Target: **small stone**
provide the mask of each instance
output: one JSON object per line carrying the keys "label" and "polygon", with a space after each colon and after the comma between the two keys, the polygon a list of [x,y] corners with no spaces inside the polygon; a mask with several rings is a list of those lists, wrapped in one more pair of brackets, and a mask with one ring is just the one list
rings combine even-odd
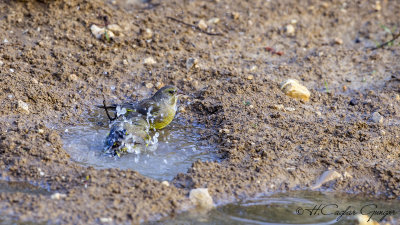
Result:
{"label": "small stone", "polygon": [[33,84],[38,84],[39,83],[37,79],[33,78],[31,80]]}
{"label": "small stone", "polygon": [[219,23],[220,19],[216,17],[214,18],[212,18],[207,21],[208,24],[215,24]]}
{"label": "small stone", "polygon": [[44,172],[40,171],[39,174],[40,176],[44,176],[46,174]]}
{"label": "small stone", "polygon": [[189,70],[193,68],[193,67],[197,67],[198,60],[194,58],[188,58],[186,62],[186,69]]}
{"label": "small stone", "polygon": [[105,223],[109,223],[113,221],[114,220],[110,217],[102,217],[101,219],[100,217],[100,222]]}
{"label": "small stone", "polygon": [[296,109],[292,107],[286,107],[285,110],[291,112],[295,111]]}
{"label": "small stone", "polygon": [[255,65],[252,65],[249,70],[251,71],[249,72],[253,72],[257,70],[259,68]]}
{"label": "small stone", "polygon": [[67,197],[66,194],[55,193],[51,195],[51,199],[55,200],[59,200],[59,199]]}
{"label": "small stone", "polygon": [[108,31],[110,31],[118,35],[119,34],[124,30],[118,25],[116,24],[111,24],[107,26]]}
{"label": "small stone", "polygon": [[144,59],[144,64],[149,65],[156,64],[156,61],[151,57],[147,57],[149,58]]}
{"label": "small stone", "polygon": [[347,86],[343,85],[342,88],[342,89],[345,93],[347,90]]}
{"label": "small stone", "polygon": [[38,133],[41,134],[45,133],[44,132],[44,130],[42,129],[38,129]]}
{"label": "small stone", "polygon": [[322,115],[323,114],[319,111],[317,111],[315,112],[318,117],[321,117]]}
{"label": "small stone", "polygon": [[7,99],[13,99],[14,96],[11,94],[10,93],[7,97],[9,98]]}
{"label": "small stone", "polygon": [[384,136],[386,133],[384,130],[380,130],[380,135]]}
{"label": "small stone", "polygon": [[356,218],[358,222],[358,225],[379,225],[379,223],[372,219],[371,219],[369,215],[365,215],[359,214],[355,216],[357,217]]}
{"label": "small stone", "polygon": [[14,73],[15,71],[15,70],[11,68],[9,69],[10,73]]}
{"label": "small stone", "polygon": [[288,36],[294,36],[295,32],[295,29],[293,25],[292,24],[288,24],[287,26],[286,24],[285,31]]}
{"label": "small stone", "polygon": [[207,188],[196,188],[198,189],[193,189],[190,191],[189,198],[191,202],[199,208],[202,209],[211,209],[213,206],[213,200],[211,196],[210,196]]}
{"label": "small stone", "polygon": [[183,113],[187,111],[186,110],[184,106],[182,106],[179,108],[179,112]]}
{"label": "small stone", "polygon": [[383,123],[384,117],[382,115],[381,116],[379,112],[374,112],[371,117],[370,120],[375,123],[381,123],[379,124]]}
{"label": "small stone", "polygon": [[5,38],[3,41],[3,43],[8,43],[9,41]]}
{"label": "small stone", "polygon": [[161,184],[162,185],[169,187],[170,185],[168,181],[162,181]]}
{"label": "small stone", "polygon": [[398,94],[395,95],[395,100],[398,101],[400,101],[400,95]]}
{"label": "small stone", "polygon": [[232,18],[236,20],[240,18],[240,13],[236,12],[232,12],[231,15],[232,13]]}
{"label": "small stone", "polygon": [[285,111],[286,111],[284,107],[284,105],[280,104],[275,104],[277,105],[273,105],[272,108],[276,110]]}
{"label": "small stone", "polygon": [[248,76],[247,77],[248,80],[253,80],[254,78],[254,76],[252,75],[250,75]]}
{"label": "small stone", "polygon": [[312,190],[316,189],[320,187],[324,184],[331,181],[335,180],[339,178],[342,178],[342,175],[336,171],[334,170],[328,170],[324,172],[323,173],[318,179],[315,184],[311,187]]}
{"label": "small stone", "polygon": [[229,134],[230,132],[230,130],[228,129],[221,129],[220,128],[219,133],[224,133]]}
{"label": "small stone", "polygon": [[297,24],[298,21],[296,19],[292,19],[291,22],[291,24],[294,24],[292,25]]}
{"label": "small stone", "polygon": [[22,100],[18,100],[17,107],[19,111],[24,113],[28,114],[30,113],[29,109],[29,105],[23,101]]}
{"label": "small stone", "polygon": [[292,79],[289,79],[282,83],[282,84],[280,88],[285,94],[293,98],[300,99],[306,101],[306,102],[309,101],[310,96],[310,92],[309,91],[306,87],[302,85],[296,80]]}
{"label": "small stone", "polygon": [[2,61],[0,61],[0,66],[3,66],[4,64],[4,62]]}
{"label": "small stone", "polygon": [[154,87],[155,86],[151,83],[146,83],[145,86],[146,88],[150,89]]}
{"label": "small stone", "polygon": [[252,109],[255,107],[253,105],[249,105],[249,108]]}
{"label": "small stone", "polygon": [[379,1],[375,1],[375,5],[374,8],[376,11],[380,11],[382,9],[381,4],[381,2]]}
{"label": "small stone", "polygon": [[128,65],[128,61],[125,59],[122,61],[123,65]]}
{"label": "small stone", "polygon": [[334,43],[338,45],[342,45],[343,44],[343,40],[340,38],[336,37],[335,39],[334,37]]}
{"label": "small stone", "polygon": [[73,74],[70,74],[68,78],[69,81],[77,81],[78,79],[77,75]]}
{"label": "small stone", "polygon": [[151,39],[153,36],[153,31],[151,29],[147,28],[141,31],[142,38],[143,37],[145,39]]}
{"label": "small stone", "polygon": [[155,86],[157,89],[160,89],[165,85],[161,82],[157,82]]}
{"label": "small stone", "polygon": [[91,31],[94,36],[98,39],[100,39],[104,37],[106,39],[105,33],[107,32],[108,37],[111,39],[115,37],[114,33],[112,31],[108,30],[105,28],[104,27],[102,28],[98,26],[93,24],[90,28]]}
{"label": "small stone", "polygon": [[358,100],[354,98],[350,100],[349,105],[353,106],[358,105]]}
{"label": "small stone", "polygon": [[206,22],[202,19],[198,22],[198,27],[202,30],[206,30],[208,26],[207,26]]}

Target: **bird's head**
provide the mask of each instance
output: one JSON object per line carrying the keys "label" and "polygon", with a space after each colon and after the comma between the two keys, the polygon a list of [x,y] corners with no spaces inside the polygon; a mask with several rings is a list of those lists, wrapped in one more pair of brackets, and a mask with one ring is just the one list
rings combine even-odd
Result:
{"label": "bird's head", "polygon": [[157,102],[166,102],[171,105],[175,105],[178,99],[179,95],[180,95],[179,90],[177,87],[170,85],[168,85],[163,87],[156,92],[152,98]]}

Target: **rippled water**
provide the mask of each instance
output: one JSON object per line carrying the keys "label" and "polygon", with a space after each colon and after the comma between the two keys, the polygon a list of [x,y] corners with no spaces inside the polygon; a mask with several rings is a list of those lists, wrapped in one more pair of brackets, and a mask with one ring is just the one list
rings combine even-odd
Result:
{"label": "rippled water", "polygon": [[176,174],[186,172],[193,162],[197,160],[207,161],[213,161],[217,160],[216,150],[215,146],[206,145],[200,141],[201,134],[199,134],[202,129],[201,125],[185,121],[178,116],[165,128],[159,132],[158,143],[148,150],[138,154],[134,153],[125,154],[120,158],[116,158],[105,156],[102,152],[104,145],[104,141],[109,131],[107,118],[102,113],[98,113],[89,118],[88,122],[79,126],[69,127],[65,129],[62,136],[65,150],[66,149],[73,160],[87,166],[92,166],[99,169],[110,168],[131,169],[149,177],[160,180],[171,180]]}
{"label": "rippled water", "polygon": [[[350,212],[355,211],[358,215],[362,209],[365,214],[371,215],[371,211],[377,211],[390,212],[395,209],[394,218],[400,219],[400,200],[388,201],[359,197],[348,194],[342,194],[326,193],[306,191],[294,191],[292,192],[275,194],[268,196],[263,196],[232,204],[222,206],[203,214],[194,212],[190,213],[189,212],[178,215],[176,218],[157,222],[147,223],[154,225],[186,224],[203,225],[248,225],[255,224],[259,225],[288,224],[307,224],[311,225],[336,224],[340,225],[351,224],[358,224],[356,216],[352,215],[346,215],[339,218],[339,215],[334,215],[335,212],[341,212],[345,211]],[[372,219],[379,221],[382,217],[374,215]],[[390,220],[390,216],[385,217]]]}

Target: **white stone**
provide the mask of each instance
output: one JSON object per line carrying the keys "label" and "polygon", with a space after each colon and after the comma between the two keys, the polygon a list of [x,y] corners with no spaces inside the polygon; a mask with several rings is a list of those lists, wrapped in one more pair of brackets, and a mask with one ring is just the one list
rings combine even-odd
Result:
{"label": "white stone", "polygon": [[19,111],[21,111],[25,113],[29,114],[30,110],[29,112],[29,105],[23,101],[22,100],[18,100],[17,106]]}
{"label": "white stone", "polygon": [[300,84],[297,80],[293,79],[289,79],[287,80],[281,84],[281,90],[287,95],[293,98],[300,99],[305,101],[309,101],[310,95],[310,91],[304,86]]}
{"label": "white stone", "polygon": [[208,26],[207,26],[206,22],[202,19],[198,22],[198,27],[202,30],[206,30]]}
{"label": "white stone", "polygon": [[381,116],[379,112],[374,112],[371,117],[371,121],[373,121],[375,123],[383,123],[384,117],[382,115]]}
{"label": "white stone", "polygon": [[144,60],[144,64],[149,65],[156,64],[156,61],[151,57],[146,58]]}
{"label": "white stone", "polygon": [[288,24],[287,26],[286,24],[285,31],[288,36],[293,36],[295,33],[295,28],[292,24]]}
{"label": "white stone", "polygon": [[59,200],[59,199],[67,197],[66,196],[66,194],[56,193],[55,193],[51,195],[51,199],[55,200]]}
{"label": "white stone", "polygon": [[192,203],[193,204],[199,208],[204,209],[210,209],[214,206],[213,204],[213,200],[209,193],[207,188],[196,188],[198,189],[193,189],[190,191],[189,198]]}
{"label": "white stone", "polygon": [[93,35],[98,39],[100,39],[104,37],[105,39],[105,33],[107,30],[108,37],[112,39],[113,38],[115,37],[114,33],[112,31],[108,30],[107,29],[103,27],[104,28],[98,27],[99,26],[93,24],[90,28]]}
{"label": "white stone", "polygon": [[212,18],[207,21],[208,24],[215,24],[219,23],[220,19],[216,17],[214,18]]}
{"label": "white stone", "polygon": [[161,184],[162,185],[169,187],[170,185],[168,181],[162,181]]}
{"label": "white stone", "polygon": [[113,221],[114,220],[110,217],[102,217],[101,219],[100,217],[100,222],[104,223],[108,223]]}

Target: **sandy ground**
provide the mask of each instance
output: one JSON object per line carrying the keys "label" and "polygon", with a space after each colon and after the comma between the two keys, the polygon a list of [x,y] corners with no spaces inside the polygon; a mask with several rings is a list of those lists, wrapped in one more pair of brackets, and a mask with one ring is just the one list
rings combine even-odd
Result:
{"label": "sandy ground", "polygon": [[[310,188],[325,170],[334,169],[343,177],[324,184],[319,190],[368,194],[385,198],[399,198],[400,192],[400,126],[400,63],[399,44],[376,50],[370,48],[387,40],[392,37],[382,26],[399,30],[400,1],[381,1],[379,8],[375,1],[249,1],[233,0],[195,1],[177,0],[141,2],[109,1],[1,1],[0,6],[0,73],[0,173],[3,180],[29,183],[67,196],[54,200],[49,195],[35,194],[18,191],[0,193],[0,213],[2,217],[22,221],[40,221],[58,224],[100,223],[102,218],[112,218],[111,223],[122,224],[136,223],[178,213],[192,207],[187,195],[192,188],[206,187],[217,204],[263,192]],[[101,104],[104,95],[109,101],[118,102],[128,99],[140,99],[163,84],[174,84],[193,97],[180,101],[185,110],[181,115],[206,125],[203,136],[204,140],[218,145],[221,162],[196,162],[187,173],[177,175],[169,187],[129,170],[86,168],[70,160],[68,153],[64,150],[58,129],[84,121],[97,103]],[[301,102],[285,96],[279,89],[279,84],[287,78],[299,79],[311,92],[310,102]],[[92,24],[103,25],[106,15],[110,24],[118,24],[123,30],[111,41],[95,39],[90,30]],[[208,24],[206,33],[168,17],[195,25],[202,19]],[[373,112],[378,112],[384,117],[382,122],[370,120]],[[190,58],[197,59],[197,66],[188,69],[186,61]],[[270,47],[284,54],[273,54],[265,48]],[[148,57],[154,58],[155,64],[144,64]]]}

